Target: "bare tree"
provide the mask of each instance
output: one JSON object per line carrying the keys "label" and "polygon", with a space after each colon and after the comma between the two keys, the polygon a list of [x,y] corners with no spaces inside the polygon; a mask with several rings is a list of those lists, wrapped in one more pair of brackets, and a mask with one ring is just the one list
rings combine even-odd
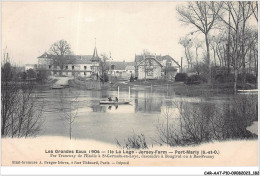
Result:
{"label": "bare tree", "polygon": [[52,44],[49,50],[50,54],[52,54],[54,55],[53,59],[53,63],[55,66],[59,66],[62,71],[64,67],[64,65],[69,61],[67,60],[71,58],[69,58],[64,56],[72,54],[71,47],[69,43],[65,40],[62,39]]}
{"label": "bare tree", "polygon": [[246,51],[245,46],[246,34],[245,36],[247,22],[251,15],[252,15],[253,11],[251,10],[250,3],[245,1],[241,2],[224,2],[223,8],[228,14],[229,12],[229,19],[226,19],[219,15],[218,15],[222,22],[228,26],[229,30],[228,44],[232,64],[234,71],[234,93],[236,93],[237,89],[237,82],[238,70],[242,65],[243,79],[243,87],[245,84],[245,75],[246,71],[245,66],[245,61]]}
{"label": "bare tree", "polygon": [[100,65],[99,63],[100,69],[100,74],[101,74],[100,78],[102,83],[105,84],[103,83],[108,81],[108,77],[109,65],[107,62],[108,61],[108,57],[107,57],[106,53],[102,53],[104,54],[101,54],[102,58],[100,61]]}
{"label": "bare tree", "polygon": [[167,144],[168,145],[170,145],[170,141],[171,123],[172,125],[171,121],[172,121],[174,116],[173,107],[172,105],[166,105],[162,110],[162,117],[166,119],[164,119],[162,120],[158,126],[157,124],[157,130],[159,131],[160,135],[160,141]]}
{"label": "bare tree", "polygon": [[196,57],[196,62],[197,66],[199,62],[198,59],[199,61],[198,54],[198,49],[202,47],[202,45],[201,41],[196,41],[194,42]]}
{"label": "bare tree", "polygon": [[63,90],[61,90],[60,95],[60,108],[61,106],[60,113],[60,118],[65,121],[65,123],[69,125],[69,134],[70,140],[72,137],[72,126],[74,122],[78,115],[78,108],[79,106],[78,95],[72,93],[70,89],[70,95],[73,95],[69,97],[67,97],[64,94]]}
{"label": "bare tree", "polygon": [[33,85],[27,82],[18,82],[15,78],[16,76],[13,68],[10,63],[6,62],[1,69],[2,73],[1,84],[1,127],[1,136],[20,137],[36,136],[40,132],[43,121],[42,114],[43,105],[38,101],[36,96],[33,92]]}
{"label": "bare tree", "polygon": [[233,97],[230,102],[221,106],[216,106],[215,104],[206,102],[194,103],[183,102],[183,101],[172,103],[175,105],[170,108],[177,108],[179,113],[166,113],[166,121],[159,121],[156,127],[159,133],[159,140],[160,144],[164,143],[171,146],[179,146],[199,144],[203,142],[208,142],[214,140],[223,140],[235,138],[239,139],[246,138],[253,138],[258,136],[253,134],[246,129],[251,123],[257,119],[257,97],[253,95],[239,95]]}
{"label": "bare tree", "polygon": [[187,37],[183,37],[185,38],[181,38],[179,42],[184,48],[185,50],[185,56],[187,60],[188,66],[188,68],[192,68],[193,66],[193,57],[191,52],[191,48],[193,44],[193,43],[190,38],[189,40]]}
{"label": "bare tree", "polygon": [[214,28],[216,25],[219,19],[218,13],[219,13],[222,7],[222,3],[216,3],[212,1],[208,2],[202,1],[198,1],[194,2],[190,2],[185,6],[178,7],[177,10],[180,16],[180,21],[181,21],[187,24],[190,24],[194,26],[205,35],[205,39],[207,51],[207,59],[206,63],[210,68],[210,59],[209,38],[209,34],[210,30]]}
{"label": "bare tree", "polygon": [[257,22],[258,20],[258,1],[250,1],[248,2],[250,5],[250,9],[251,7],[254,16]]}

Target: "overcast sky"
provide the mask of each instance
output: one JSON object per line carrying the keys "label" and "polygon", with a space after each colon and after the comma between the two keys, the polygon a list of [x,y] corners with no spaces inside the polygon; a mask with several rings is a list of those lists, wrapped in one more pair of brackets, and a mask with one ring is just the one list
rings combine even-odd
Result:
{"label": "overcast sky", "polygon": [[63,39],[67,40],[71,45],[74,54],[88,55],[93,53],[96,38],[97,47],[99,55],[103,53],[109,54],[110,50],[114,60],[134,61],[135,53],[140,54],[145,48],[154,53],[164,55],[168,54],[180,62],[180,57],[184,56],[184,51],[182,46],[178,44],[179,38],[185,35],[191,31],[189,27],[179,22],[176,10],[176,6],[180,4],[176,2],[2,2],[2,52],[6,45],[8,51],[15,62],[23,64],[30,63],[38,63],[36,58],[48,50],[51,44],[58,40]]}

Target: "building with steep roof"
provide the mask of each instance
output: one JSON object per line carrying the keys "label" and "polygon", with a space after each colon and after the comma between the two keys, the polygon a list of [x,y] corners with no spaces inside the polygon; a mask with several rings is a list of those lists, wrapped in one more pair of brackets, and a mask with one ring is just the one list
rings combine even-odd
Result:
{"label": "building with steep roof", "polygon": [[163,74],[166,79],[176,80],[175,79],[175,77],[178,72],[179,72],[180,68],[181,67],[177,61],[170,56],[168,55],[164,55],[166,56],[162,56],[158,57],[158,61],[160,61],[160,62],[163,66]]}
{"label": "building with steep roof", "polygon": [[158,61],[156,55],[148,55],[145,54],[141,55],[135,55],[135,77],[137,77],[139,79],[160,79],[162,76],[162,69],[163,65]]}
{"label": "building with steep roof", "polygon": [[[142,54],[144,55],[135,55],[135,74],[138,79],[161,79],[159,78],[173,79],[176,77],[175,76],[179,70],[180,66],[177,61],[174,60],[171,56],[167,55],[163,56],[159,55],[148,55]],[[159,74],[159,69],[162,72],[160,73]]]}
{"label": "building with steep roof", "polygon": [[134,76],[135,72],[134,66],[134,62],[128,62],[122,61],[124,62],[111,62],[110,64],[110,68],[111,76],[117,77],[117,78],[126,80],[130,79],[131,75]]}
{"label": "building with steep roof", "polygon": [[67,55],[61,56],[57,55],[53,55],[46,53],[46,52],[37,58],[38,60],[38,64],[37,69],[39,70],[43,70],[47,71],[52,75],[56,75],[77,76],[88,77],[99,74],[99,64],[101,60],[98,55],[96,47],[95,46],[93,55]]}

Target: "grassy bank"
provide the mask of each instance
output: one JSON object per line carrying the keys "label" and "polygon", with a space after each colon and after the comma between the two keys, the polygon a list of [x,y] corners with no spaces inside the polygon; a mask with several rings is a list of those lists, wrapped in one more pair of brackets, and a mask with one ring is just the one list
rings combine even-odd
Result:
{"label": "grassy bank", "polygon": [[173,89],[177,95],[183,95],[192,97],[197,96],[209,96],[214,95],[229,94],[233,94],[234,92],[232,87],[226,86],[228,87],[223,86],[215,85],[214,86],[206,83],[205,84],[193,85],[187,85],[185,84],[173,86],[175,87]]}
{"label": "grassy bank", "polygon": [[109,89],[110,87],[109,83],[104,83],[103,85],[103,83],[91,80],[82,81],[77,79],[73,79],[68,81],[69,86],[72,87],[84,90],[100,90]]}
{"label": "grassy bank", "polygon": [[[103,84],[99,82],[93,81],[70,80],[69,83],[70,86],[73,87],[86,90],[104,90],[102,89],[111,90],[117,90],[119,85],[121,91],[122,90],[128,91],[129,87],[133,90],[138,90],[142,91],[143,90],[155,92],[173,92],[177,95],[187,96],[192,97],[202,96],[206,96],[225,95],[234,94],[233,86],[233,82],[227,83],[215,83],[211,84],[207,83],[196,84],[188,85],[183,82],[176,82],[172,80],[138,80],[133,82],[125,81],[119,81],[109,84],[111,83],[105,83]],[[238,84],[238,88],[239,90],[239,86]]]}
{"label": "grassy bank", "polygon": [[207,95],[208,96],[223,94],[233,94],[233,85],[231,84],[216,84],[212,85],[207,83],[201,84],[195,85],[197,84],[189,85],[188,85],[183,82],[178,82],[162,80],[146,80],[148,81],[141,80],[143,81],[140,80],[133,82],[116,83],[112,86],[115,87],[119,86],[121,90],[128,89],[130,85],[130,87],[137,90],[149,90],[155,92],[175,92],[176,95],[191,96],[189,97],[203,96]]}

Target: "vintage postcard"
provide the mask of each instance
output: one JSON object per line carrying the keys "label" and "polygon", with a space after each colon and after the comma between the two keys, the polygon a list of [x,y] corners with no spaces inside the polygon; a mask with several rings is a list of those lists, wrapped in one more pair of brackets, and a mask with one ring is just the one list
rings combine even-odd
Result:
{"label": "vintage postcard", "polygon": [[[1,87],[1,166],[8,166],[258,166],[258,1],[225,1],[137,2],[131,1],[121,2],[32,2],[2,2]],[[232,171],[232,175],[259,175],[258,170]],[[210,170],[200,174],[211,175],[228,175],[224,171],[214,172]]]}

